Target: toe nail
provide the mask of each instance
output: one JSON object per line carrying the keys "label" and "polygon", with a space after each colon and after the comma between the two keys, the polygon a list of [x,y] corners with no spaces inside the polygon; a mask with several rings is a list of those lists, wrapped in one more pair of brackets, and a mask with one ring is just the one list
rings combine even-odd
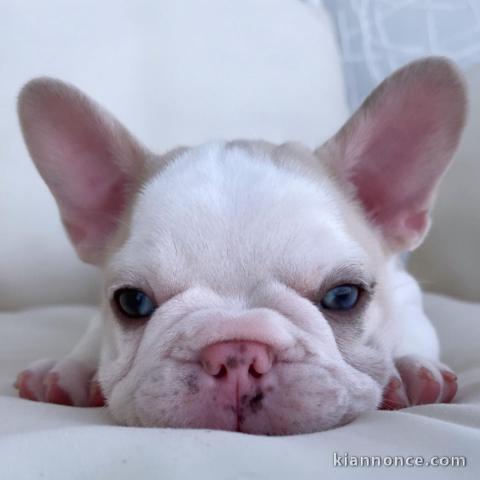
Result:
{"label": "toe nail", "polygon": [[27,380],[27,372],[25,371],[23,371],[18,374],[14,384],[14,388],[19,389],[22,387],[22,383]]}
{"label": "toe nail", "polygon": [[453,372],[445,370],[444,369],[441,373],[444,380],[451,383],[457,381],[457,376]]}
{"label": "toe nail", "polygon": [[67,392],[66,392],[55,383],[52,383],[49,388],[46,395],[48,402],[58,404],[70,406],[73,405],[72,399]]}
{"label": "toe nail", "polygon": [[396,377],[394,377],[390,380],[389,385],[389,386],[392,390],[396,390],[402,386],[402,383],[400,379]]}
{"label": "toe nail", "polygon": [[101,390],[101,388],[98,382],[94,380],[91,384],[89,395],[89,406],[93,407],[97,407],[104,406],[105,404],[105,399]]}
{"label": "toe nail", "polygon": [[49,372],[45,377],[43,381],[43,385],[47,388],[51,387],[53,384],[57,383],[58,379],[58,373],[54,372]]}
{"label": "toe nail", "polygon": [[419,370],[419,375],[422,379],[426,380],[435,381],[435,378],[430,370],[425,367],[421,367]]}

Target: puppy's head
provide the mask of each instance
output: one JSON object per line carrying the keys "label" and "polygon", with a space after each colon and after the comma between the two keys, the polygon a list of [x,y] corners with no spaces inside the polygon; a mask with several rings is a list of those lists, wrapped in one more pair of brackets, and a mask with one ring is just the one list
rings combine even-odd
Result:
{"label": "puppy's head", "polygon": [[376,408],[393,365],[390,326],[391,292],[387,267],[393,254],[418,246],[428,228],[432,195],[453,154],[464,121],[465,93],[456,70],[444,59],[427,59],[401,69],[378,87],[338,134],[314,152],[293,144],[276,146],[263,142],[216,143],[194,148],[182,148],[159,157],[146,150],[111,116],[73,87],[51,79],[38,79],[28,83],[20,95],[19,112],[26,143],[39,170],[57,200],[64,225],[81,259],[101,266],[105,278],[103,309],[105,325],[99,378],[111,412],[118,421],[129,425],[216,428],[254,433],[281,434],[317,431],[345,423],[364,411]]}

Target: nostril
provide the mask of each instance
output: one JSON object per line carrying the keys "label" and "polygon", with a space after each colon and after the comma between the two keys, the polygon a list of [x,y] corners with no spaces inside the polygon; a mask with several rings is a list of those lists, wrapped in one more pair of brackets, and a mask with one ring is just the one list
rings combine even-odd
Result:
{"label": "nostril", "polygon": [[239,378],[248,378],[252,381],[264,377],[270,370],[274,361],[273,353],[268,346],[256,342],[242,341],[229,341],[216,343],[207,346],[201,351],[199,360],[203,369],[207,374],[216,379],[230,379],[232,382]]}
{"label": "nostril", "polygon": [[258,372],[255,368],[254,364],[252,363],[249,368],[248,373],[253,377],[258,379],[258,378],[262,377],[263,374]]}
{"label": "nostril", "polygon": [[227,370],[226,366],[222,364],[220,370],[212,377],[219,379],[223,378],[227,376]]}

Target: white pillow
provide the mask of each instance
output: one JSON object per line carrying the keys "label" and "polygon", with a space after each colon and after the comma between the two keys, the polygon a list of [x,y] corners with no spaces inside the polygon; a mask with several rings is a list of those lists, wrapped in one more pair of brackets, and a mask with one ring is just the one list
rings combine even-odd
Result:
{"label": "white pillow", "polygon": [[409,262],[411,269],[427,290],[444,293],[467,300],[480,301],[480,142],[479,134],[480,128],[480,64],[476,64],[467,74],[470,102],[470,111],[465,132],[453,164],[447,173],[442,184],[433,213],[433,225],[425,242],[412,256]]}
{"label": "white pillow", "polygon": [[335,131],[347,117],[347,109],[337,47],[328,15],[321,9],[312,9],[296,0],[245,0],[234,2],[227,0],[143,0],[126,2],[85,0],[81,2],[11,0],[3,3],[0,19],[0,57],[2,61],[2,78],[0,84],[0,156],[2,163],[0,183],[0,308],[10,309],[28,305],[64,302],[94,302],[99,282],[94,269],[81,264],[76,258],[63,233],[52,198],[32,166],[22,141],[15,113],[15,98],[23,83],[37,74],[54,76],[74,83],[107,107],[153,150],[161,151],[179,144],[196,144],[215,138],[254,137],[274,141],[299,140],[311,146],[318,145]]}

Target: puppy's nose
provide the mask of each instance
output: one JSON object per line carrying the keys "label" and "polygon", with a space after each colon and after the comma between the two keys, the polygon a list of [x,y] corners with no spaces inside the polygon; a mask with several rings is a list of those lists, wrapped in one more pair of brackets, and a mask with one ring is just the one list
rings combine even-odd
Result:
{"label": "puppy's nose", "polygon": [[220,380],[225,379],[229,381],[233,381],[243,379],[251,380],[260,378],[271,370],[273,359],[273,355],[271,349],[266,345],[258,342],[248,341],[227,341],[210,345],[203,349],[200,356],[200,360],[204,370],[213,377]]}

